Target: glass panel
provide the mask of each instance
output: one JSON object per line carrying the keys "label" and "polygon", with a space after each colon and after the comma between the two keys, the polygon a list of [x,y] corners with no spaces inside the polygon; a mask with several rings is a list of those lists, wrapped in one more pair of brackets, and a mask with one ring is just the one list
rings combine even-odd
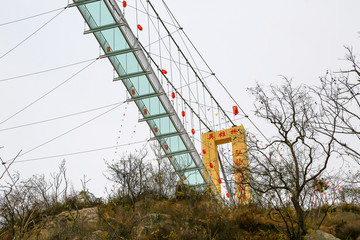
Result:
{"label": "glass panel", "polygon": [[166,142],[169,146],[169,153],[166,154],[171,154],[171,152],[175,152],[182,151],[186,150],[186,148],[180,136],[175,136],[166,139]]}
{"label": "glass panel", "polygon": [[186,172],[184,174],[187,180],[189,185],[193,185],[204,184],[205,182],[202,177],[199,171],[197,170],[194,171]]}
{"label": "glass panel", "polygon": [[94,19],[93,18],[85,5],[82,5],[78,6],[79,9],[82,13],[84,17],[90,28],[94,28],[98,26],[97,25]]}
{"label": "glass panel", "polygon": [[100,26],[111,24],[115,23],[114,19],[107,7],[105,3],[102,1],[101,0],[100,8],[101,12],[100,17]]}
{"label": "glass panel", "polygon": [[86,7],[89,13],[92,17],[96,25],[97,26],[90,26],[91,28],[95,27],[99,27],[105,25],[112,24],[116,23],[115,22],[112,16],[107,7],[103,1],[99,1],[101,2],[95,2],[87,4],[86,3]]}
{"label": "glass panel", "polygon": [[190,155],[191,154],[182,154],[184,155],[180,155],[173,157],[172,162],[176,164],[178,167],[177,171],[181,171],[187,169],[196,167],[196,166]]}
{"label": "glass panel", "polygon": [[[100,26],[100,8],[99,10],[101,2],[93,2],[95,3],[90,3],[85,5],[86,8],[89,14],[90,15],[91,15],[95,24],[94,27]],[[90,26],[91,28],[94,26]]]}
{"label": "glass panel", "polygon": [[174,126],[169,117],[163,117],[165,118],[154,119],[154,125],[160,130],[155,134],[158,135],[165,134],[173,132],[177,131],[176,130],[175,126]]}
{"label": "glass panel", "polygon": [[144,108],[146,108],[148,113],[147,116],[158,115],[158,114],[162,114],[166,113],[166,112],[160,101],[158,97],[153,97],[138,101],[142,101],[144,105]]}
{"label": "glass panel", "polygon": [[111,52],[118,51],[126,49],[129,49],[129,46],[126,41],[119,28],[117,27],[115,28],[109,29],[101,31],[101,33],[104,37],[106,40],[107,41],[103,43],[101,42],[102,47],[103,46],[110,47],[109,51],[106,48],[106,52]]}
{"label": "glass panel", "polygon": [[140,96],[154,93],[154,90],[147,78],[146,76],[139,76],[141,77],[136,77],[129,79],[124,80],[124,83],[130,91],[131,93],[131,89],[134,88],[135,92],[135,94],[130,93],[134,96]]}
{"label": "glass panel", "polygon": [[134,73],[141,72],[142,72],[142,69],[137,60],[135,56],[132,52],[124,54],[123,54],[112,57],[109,59],[116,58],[118,62],[118,63],[115,67],[119,75],[121,76]]}

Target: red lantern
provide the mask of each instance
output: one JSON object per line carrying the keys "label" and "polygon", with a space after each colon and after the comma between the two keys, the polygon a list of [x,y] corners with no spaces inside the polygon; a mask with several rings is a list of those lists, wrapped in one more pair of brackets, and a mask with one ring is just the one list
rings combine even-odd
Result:
{"label": "red lantern", "polygon": [[204,149],[202,150],[203,154],[206,154],[206,150]]}
{"label": "red lantern", "polygon": [[141,32],[143,29],[141,25],[139,24],[138,23],[137,27]]}
{"label": "red lantern", "polygon": [[228,193],[225,195],[229,198],[230,198],[230,194]]}
{"label": "red lantern", "polygon": [[210,168],[213,168],[213,163],[208,164],[210,165]]}
{"label": "red lantern", "polygon": [[193,129],[191,130],[192,134],[195,134],[195,130]]}
{"label": "red lantern", "polygon": [[169,146],[168,148],[168,145],[165,145],[165,149],[168,150]]}
{"label": "red lantern", "polygon": [[174,100],[175,97],[175,93],[173,91],[171,95]]}
{"label": "red lantern", "polygon": [[135,93],[135,89],[132,89],[131,92],[134,96]]}
{"label": "red lantern", "polygon": [[233,111],[234,115],[237,115],[239,112],[237,106],[233,106]]}
{"label": "red lantern", "polygon": [[107,52],[110,52],[111,50],[110,46],[107,47]]}
{"label": "red lantern", "polygon": [[185,111],[182,111],[182,117],[185,117]]}
{"label": "red lantern", "polygon": [[147,109],[144,109],[144,113],[146,116],[147,113]]}
{"label": "red lantern", "polygon": [[184,178],[185,181],[187,179],[185,175]]}
{"label": "red lantern", "polygon": [[163,69],[160,71],[164,74],[167,74],[167,71]]}
{"label": "red lantern", "polygon": [[155,127],[154,130],[156,132],[158,132],[158,128]]}
{"label": "red lantern", "polygon": [[219,177],[218,181],[220,185],[221,183],[222,182],[220,178]]}
{"label": "red lantern", "polygon": [[125,8],[127,6],[127,2],[125,1],[123,1],[123,7]]}

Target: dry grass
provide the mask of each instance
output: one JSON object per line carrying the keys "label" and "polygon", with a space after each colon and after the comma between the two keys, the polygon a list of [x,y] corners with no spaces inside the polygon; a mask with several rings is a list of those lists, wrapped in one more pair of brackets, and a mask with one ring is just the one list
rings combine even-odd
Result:
{"label": "dry grass", "polygon": [[310,214],[311,217],[308,220],[308,226],[311,228],[316,229],[326,213],[326,216],[320,228],[320,229],[337,237],[343,240],[356,240],[360,235],[360,207],[353,204],[342,204],[333,207],[327,212],[324,211],[324,209],[314,209]]}
{"label": "dry grass", "polygon": [[[218,240],[227,239],[288,239],[284,234],[284,223],[274,221],[274,214],[268,209],[262,209],[255,206],[241,206],[234,209],[226,207],[206,193],[197,193],[187,189],[177,193],[176,198],[166,199],[157,199],[152,195],[144,196],[136,202],[135,209],[123,199],[113,199],[107,203],[95,202],[84,202],[75,197],[64,204],[58,204],[52,209],[47,210],[48,215],[53,214],[55,218],[63,215],[64,211],[68,212],[94,206],[98,207],[98,216],[93,226],[89,226],[87,222],[83,222],[79,216],[71,216],[64,219],[47,239],[85,239],[89,240],[134,239],[214,239]],[[332,208],[332,212],[327,212],[322,209],[315,209],[310,212],[307,224],[309,229],[316,229],[326,213],[326,217],[320,229],[336,236],[341,239],[354,240],[360,235],[360,221],[359,206],[347,204]],[[36,239],[36,231],[26,237],[26,239]],[[33,228],[37,230],[41,223]]]}

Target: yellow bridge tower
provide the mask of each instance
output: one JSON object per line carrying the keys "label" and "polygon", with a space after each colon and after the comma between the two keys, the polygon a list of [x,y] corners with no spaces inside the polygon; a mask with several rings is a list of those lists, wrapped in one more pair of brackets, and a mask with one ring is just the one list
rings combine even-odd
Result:
{"label": "yellow bridge tower", "polygon": [[[210,132],[202,134],[203,162],[207,170],[204,177],[209,178],[208,174],[209,174],[220,194],[221,194],[221,185],[222,181],[220,177],[219,160],[219,155],[217,147],[219,145],[232,142],[233,161],[236,195],[236,200],[237,204],[247,204],[251,199],[251,190],[247,183],[249,182],[249,166],[246,139],[246,135],[243,125],[239,126],[235,126],[229,129],[214,132]],[[226,193],[227,197],[230,197],[230,193]]]}

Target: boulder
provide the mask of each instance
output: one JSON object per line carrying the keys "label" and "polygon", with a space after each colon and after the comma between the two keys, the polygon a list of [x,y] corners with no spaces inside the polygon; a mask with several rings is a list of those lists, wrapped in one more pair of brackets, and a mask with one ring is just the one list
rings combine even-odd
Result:
{"label": "boulder", "polygon": [[336,240],[340,240],[340,239],[328,233],[324,232],[321,230],[313,230],[308,234],[306,235],[305,240]]}

